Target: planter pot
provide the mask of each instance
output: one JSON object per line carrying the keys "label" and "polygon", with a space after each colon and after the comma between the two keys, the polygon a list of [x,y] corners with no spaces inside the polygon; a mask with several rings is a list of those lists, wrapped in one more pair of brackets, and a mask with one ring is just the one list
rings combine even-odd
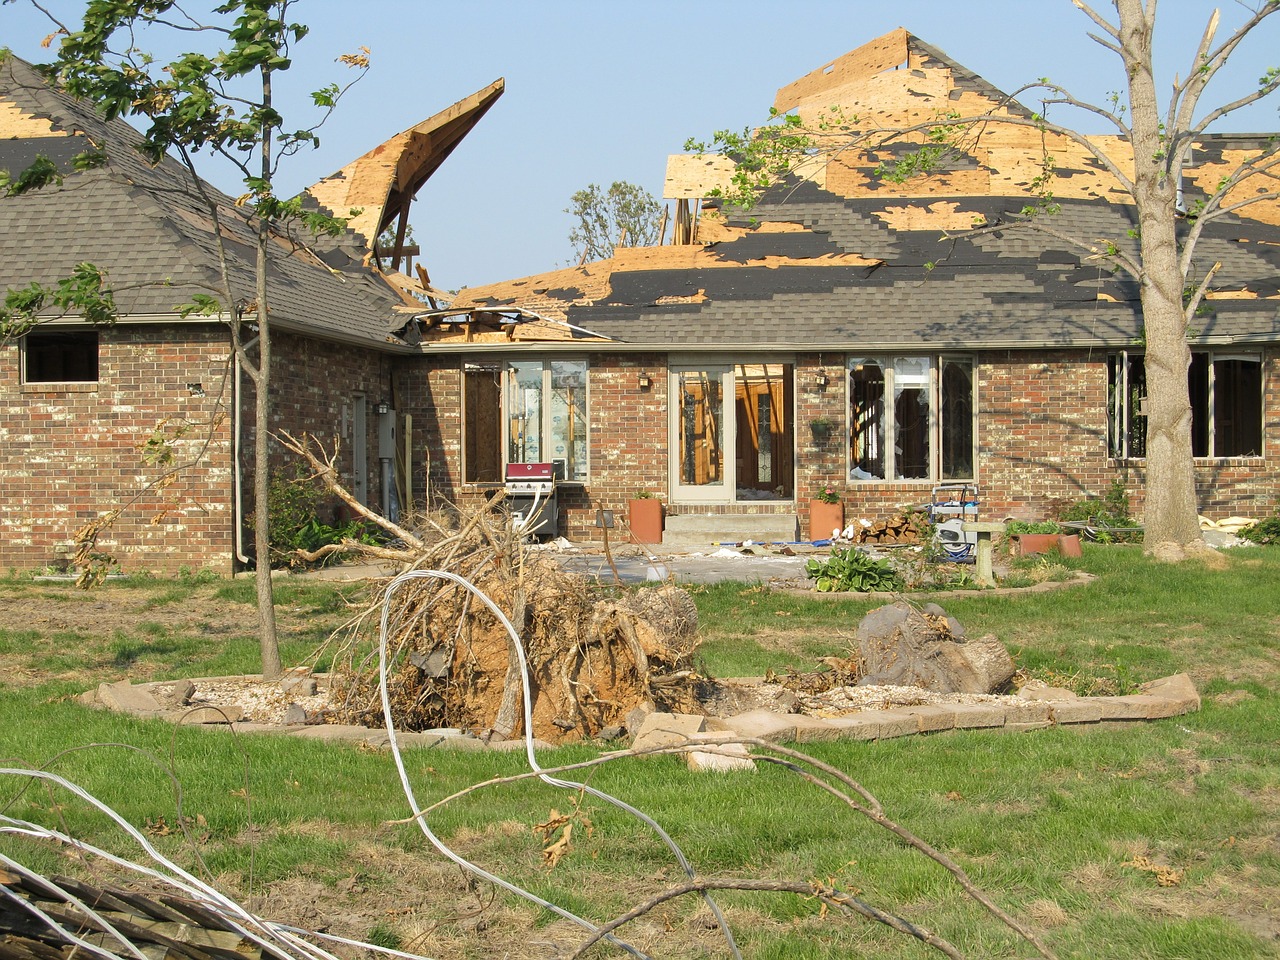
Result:
{"label": "planter pot", "polygon": [[1046,553],[1059,548],[1061,534],[1015,534],[1018,548],[1017,552],[1022,555]]}
{"label": "planter pot", "polygon": [[653,545],[661,544],[663,538],[664,518],[662,501],[654,498],[628,500],[628,520],[631,542]]}
{"label": "planter pot", "polygon": [[1082,556],[1081,540],[1079,534],[1062,534],[1059,538],[1059,549],[1063,557],[1067,557],[1078,558]]}
{"label": "planter pot", "polygon": [[842,502],[830,503],[819,500],[811,500],[809,504],[809,540],[823,540],[831,538],[833,530],[844,529],[844,511]]}

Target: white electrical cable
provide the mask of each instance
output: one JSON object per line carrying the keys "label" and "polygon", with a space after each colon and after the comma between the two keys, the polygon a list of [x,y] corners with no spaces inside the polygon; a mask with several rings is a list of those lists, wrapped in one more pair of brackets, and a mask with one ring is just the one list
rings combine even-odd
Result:
{"label": "white electrical cable", "polygon": [[[433,570],[411,570],[399,575],[388,584],[384,593],[379,643],[381,697],[389,743],[405,794],[415,815],[421,809],[414,794],[399,747],[391,711],[388,683],[387,640],[391,598],[399,586],[413,579],[432,578],[447,580],[466,589],[486,606],[505,628],[516,653],[520,670],[526,755],[530,768],[549,785],[588,793],[629,813],[643,822],[658,835],[673,854],[688,877],[692,880],[697,876],[679,846],[656,821],[635,807],[584,783],[560,779],[543,773],[533,747],[531,693],[526,655],[518,633],[502,610],[486,595],[466,579],[449,571]],[[437,850],[462,867],[507,890],[533,902],[594,933],[598,928],[589,921],[510,883],[467,861],[453,851],[431,831],[423,815],[415,818],[424,834]],[[703,891],[703,898],[713,913],[736,960],[741,960],[741,954],[725,918],[712,897]],[[605,939],[639,958],[647,957],[634,947],[609,935]]]}

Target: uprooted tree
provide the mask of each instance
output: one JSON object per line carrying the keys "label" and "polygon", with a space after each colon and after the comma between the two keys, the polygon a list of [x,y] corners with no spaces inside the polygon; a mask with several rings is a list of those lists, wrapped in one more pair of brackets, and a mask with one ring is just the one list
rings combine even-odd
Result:
{"label": "uprooted tree", "polygon": [[[979,114],[942,113],[923,123],[893,128],[869,126],[833,107],[814,122],[794,114],[778,115],[758,130],[716,132],[711,147],[691,140],[686,149],[722,151],[737,163],[730,188],[720,193],[729,204],[748,208],[780,181],[818,168],[813,158],[841,151],[867,151],[896,142],[916,145],[895,162],[879,166],[877,174],[898,183],[945,168],[949,160],[1002,128],[1020,126],[1040,133],[1044,146],[1037,175],[1027,185],[1033,201],[997,225],[983,224],[954,236],[970,237],[1022,228],[1063,242],[1130,275],[1140,288],[1147,382],[1145,550],[1170,561],[1204,547],[1198,520],[1188,377],[1191,359],[1188,337],[1220,265],[1198,265],[1194,255],[1198,239],[1208,224],[1280,197],[1280,138],[1274,137],[1232,159],[1217,183],[1184,209],[1180,207],[1183,171],[1194,143],[1214,124],[1275,92],[1280,85],[1280,69],[1270,68],[1254,87],[1210,108],[1201,108],[1205,91],[1243,42],[1271,15],[1280,11],[1280,0],[1242,3],[1249,16],[1224,39],[1219,39],[1219,12],[1213,11],[1184,74],[1174,78],[1162,111],[1153,64],[1153,40],[1157,24],[1155,0],[1114,0],[1114,22],[1081,0],[1071,0],[1102,32],[1088,36],[1117,56],[1124,78],[1123,89],[1102,105],[1080,100],[1064,87],[1044,78],[1014,91],[1007,102]],[[1136,237],[1103,239],[1067,235],[1054,225],[1054,147],[1079,150],[1102,166],[1130,199],[1137,215]],[[1119,136],[1110,143],[1033,112],[1005,109],[1021,95],[1039,93],[1044,105],[1075,109],[1105,121]]]}
{"label": "uprooted tree", "polygon": [[[220,268],[218,282],[178,310],[181,315],[200,314],[222,318],[230,330],[235,361],[253,383],[255,395],[255,543],[262,671],[267,678],[281,674],[271,583],[268,502],[271,382],[271,362],[269,258],[275,230],[292,220],[317,233],[338,234],[346,222],[302,209],[300,199],[282,200],[275,195],[274,183],[281,161],[308,146],[319,145],[316,131],[350,85],[331,84],[311,94],[323,114],[319,124],[288,132],[274,102],[273,77],[291,67],[290,48],[307,34],[307,28],[288,19],[293,0],[228,0],[213,7],[208,22],[200,22],[172,0],[122,0],[88,4],[80,30],[71,30],[55,20],[58,56],[46,70],[65,91],[95,105],[106,118],[135,117],[143,135],[138,148],[149,162],[158,163],[167,153],[182,163],[190,175],[190,193],[209,211]],[[103,275],[91,265],[81,265],[71,279],[49,287],[35,286],[7,294],[4,318],[9,335],[18,335],[53,312],[81,314],[92,322],[109,322],[115,316]],[[230,160],[241,176],[247,192],[238,202],[250,208],[256,243],[255,285],[252,291],[236,291],[230,278],[223,226],[227,208],[198,174],[194,156],[204,150]],[[158,60],[138,49],[138,38],[147,30],[214,39],[214,50],[183,53],[171,60]],[[0,187],[31,189],[56,181],[58,171],[45,168],[26,171]],[[339,58],[362,76],[369,62],[363,53]]]}

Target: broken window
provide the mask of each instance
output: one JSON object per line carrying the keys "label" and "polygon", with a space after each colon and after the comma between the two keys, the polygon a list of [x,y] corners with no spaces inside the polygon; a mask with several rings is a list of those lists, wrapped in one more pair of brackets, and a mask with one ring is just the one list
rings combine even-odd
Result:
{"label": "broken window", "polygon": [[575,360],[523,360],[485,363],[467,362],[463,368],[464,438],[464,481],[470,483],[501,483],[505,463],[557,462],[559,479],[582,482],[587,478],[588,445],[587,412],[587,362]]}
{"label": "broken window", "polygon": [[855,479],[918,480],[973,479],[975,463],[974,388],[972,359],[907,356],[887,358],[852,358],[849,362],[850,418],[850,478]]}
{"label": "broken window", "polygon": [[[1255,355],[1235,355],[1198,351],[1192,353],[1188,382],[1192,419],[1191,427],[1193,456],[1206,458],[1253,457],[1262,455],[1263,382],[1261,358]],[[1115,459],[1146,457],[1147,399],[1145,363],[1142,355],[1123,353],[1109,357],[1109,453]]]}
{"label": "broken window", "polygon": [[24,339],[23,382],[31,384],[97,382],[99,375],[99,341],[97,331],[54,331],[40,330],[28,333]]}

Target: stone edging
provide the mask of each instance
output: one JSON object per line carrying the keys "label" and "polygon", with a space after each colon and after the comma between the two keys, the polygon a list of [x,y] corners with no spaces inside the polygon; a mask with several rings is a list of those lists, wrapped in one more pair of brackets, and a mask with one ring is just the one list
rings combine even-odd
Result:
{"label": "stone edging", "polygon": [[913,734],[965,729],[995,729],[1018,732],[1064,725],[1159,719],[1198,711],[1202,702],[1189,676],[1184,673],[1143,684],[1139,694],[1123,696],[1081,697],[1050,687],[1016,703],[929,704],[878,710],[862,710],[838,717],[821,718],[756,710],[728,718],[708,718],[707,731],[721,731],[773,741],[812,742],[816,741],[889,739]]}
{"label": "stone edging", "polygon": [[[646,746],[645,733],[652,728],[679,734],[679,742],[732,736],[757,738],[774,742],[871,741],[952,730],[975,729],[1023,732],[1057,726],[1160,719],[1199,711],[1202,702],[1188,674],[1182,673],[1144,684],[1137,695],[1082,698],[1060,688],[1033,688],[1020,695],[1020,702],[933,704],[856,711],[839,717],[823,718],[758,709],[725,718],[650,713],[632,745]],[[102,685],[79,698],[87,705],[183,724],[228,727],[237,733],[274,733],[324,741],[356,742],[380,748],[390,744],[386,730],[339,724],[271,724],[235,721],[214,707],[166,708],[149,691],[155,684],[132,685],[128,680]],[[487,741],[457,728],[397,733],[397,742],[405,747],[514,751],[524,749],[525,740]],[[534,741],[537,751],[554,749],[553,743]]]}

